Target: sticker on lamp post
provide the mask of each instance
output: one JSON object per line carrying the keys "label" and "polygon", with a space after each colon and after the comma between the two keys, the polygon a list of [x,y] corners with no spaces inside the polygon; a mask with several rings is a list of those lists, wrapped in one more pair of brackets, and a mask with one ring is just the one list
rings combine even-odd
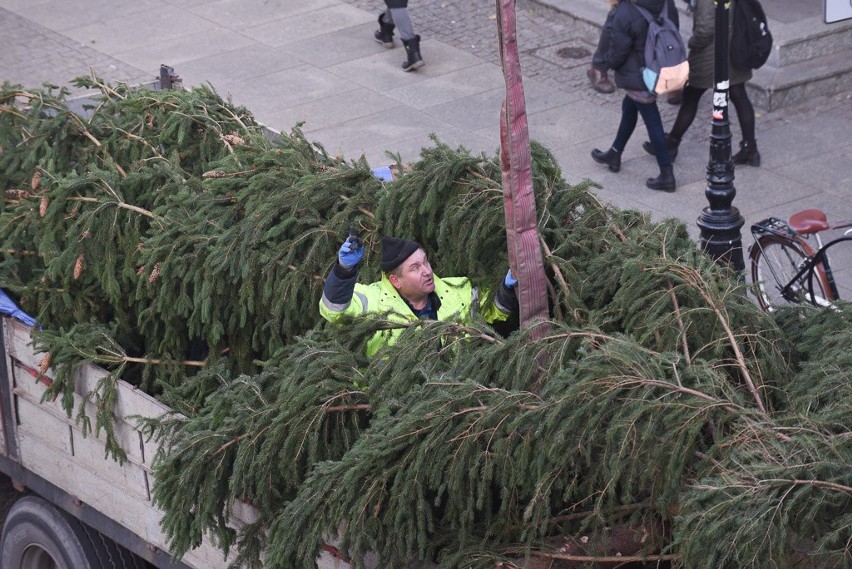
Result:
{"label": "sticker on lamp post", "polygon": [[852,0],[825,0],[824,18],[826,23],[832,23],[847,19],[852,19]]}

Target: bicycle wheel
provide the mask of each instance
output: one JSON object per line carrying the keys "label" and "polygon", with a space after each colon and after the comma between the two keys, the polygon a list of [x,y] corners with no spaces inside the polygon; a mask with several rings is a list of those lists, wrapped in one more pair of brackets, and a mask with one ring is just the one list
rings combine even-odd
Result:
{"label": "bicycle wheel", "polygon": [[[807,272],[793,283],[794,279],[802,267],[805,260],[812,252],[807,244],[770,234],[761,236],[751,248],[750,253],[752,280],[759,305],[765,310],[771,311],[784,305],[808,302],[817,305],[826,305],[833,299],[824,270],[821,264],[814,267],[813,276],[813,298],[809,293],[808,276]],[[786,295],[782,291],[789,283],[791,285]]]}
{"label": "bicycle wheel", "polygon": [[[848,299],[852,298],[850,291],[850,283],[848,278],[838,281],[838,276],[831,269],[828,256],[830,249],[835,262],[839,261],[840,267],[848,267],[852,258],[852,234],[846,236],[837,238],[829,242],[822,247],[815,259],[820,262],[817,266],[825,268],[826,282],[830,285],[828,289],[832,300],[836,301],[844,297]],[[814,279],[815,295],[818,279],[816,273]],[[847,244],[845,246],[837,247],[841,243]]]}

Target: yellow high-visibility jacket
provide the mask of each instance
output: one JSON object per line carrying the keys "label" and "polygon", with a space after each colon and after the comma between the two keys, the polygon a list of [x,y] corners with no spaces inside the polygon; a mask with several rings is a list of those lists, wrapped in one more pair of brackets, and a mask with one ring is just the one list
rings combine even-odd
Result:
{"label": "yellow high-visibility jacket", "polygon": [[[328,279],[338,282],[328,282],[319,306],[321,316],[332,323],[346,316],[351,317],[372,314],[388,314],[388,319],[402,323],[413,321],[417,319],[409,306],[403,299],[384,274],[381,280],[367,285],[356,283],[350,299],[341,303],[338,292],[343,292],[343,299],[348,295],[349,284],[332,272]],[[433,306],[437,307],[437,320],[453,320],[463,324],[470,323],[477,310],[484,320],[490,323],[508,320],[512,308],[502,306],[492,300],[490,294],[484,292],[481,299],[477,288],[473,286],[467,277],[451,277],[442,279],[433,274],[435,290],[432,296]],[[396,341],[402,330],[379,331],[368,341],[366,353],[371,358],[379,349]],[[351,278],[358,278],[356,273]]]}

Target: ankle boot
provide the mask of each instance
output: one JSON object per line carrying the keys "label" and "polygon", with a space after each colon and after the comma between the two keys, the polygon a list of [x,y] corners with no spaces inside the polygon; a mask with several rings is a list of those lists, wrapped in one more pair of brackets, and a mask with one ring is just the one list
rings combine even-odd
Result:
{"label": "ankle boot", "polygon": [[610,81],[606,71],[601,71],[591,66],[587,71],[587,76],[590,80],[592,86],[595,91],[605,94],[613,93],[615,90],[615,86]]}
{"label": "ankle boot", "polygon": [[669,192],[674,192],[676,187],[676,182],[673,173],[673,167],[671,166],[661,168],[660,175],[656,178],[650,178],[646,180],[646,186],[651,189]]}
{"label": "ankle boot", "polygon": [[420,40],[420,36],[416,35],[415,37],[409,40],[403,40],[403,44],[405,48],[407,56],[407,60],[403,62],[402,67],[404,71],[412,71],[418,69],[424,65],[419,49]]}
{"label": "ankle boot", "polygon": [[[668,147],[669,152],[672,162],[674,162],[677,156],[680,142],[680,139],[676,139],[667,134],[666,139]],[[655,151],[651,142],[650,141],[646,141],[642,143],[642,148],[649,154],[655,157]]]}
{"label": "ankle boot", "polygon": [[394,48],[394,43],[393,36],[395,25],[386,23],[383,19],[384,13],[381,13],[378,18],[379,29],[374,34],[375,40],[386,48]]}
{"label": "ankle boot", "polygon": [[611,148],[607,151],[603,152],[597,149],[592,150],[591,155],[594,160],[599,163],[608,165],[610,171],[619,173],[621,165],[621,158],[620,153]]}
{"label": "ankle boot", "polygon": [[756,145],[756,140],[747,141],[747,140],[740,141],[740,150],[732,157],[735,164],[747,164],[754,167],[760,167],[761,158]]}

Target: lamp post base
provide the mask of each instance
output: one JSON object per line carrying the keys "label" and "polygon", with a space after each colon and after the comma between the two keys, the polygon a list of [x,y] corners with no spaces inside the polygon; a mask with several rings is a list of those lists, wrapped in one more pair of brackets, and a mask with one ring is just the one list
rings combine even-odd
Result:
{"label": "lamp post base", "polygon": [[700,248],[720,263],[727,264],[738,273],[744,272],[745,266],[742,246],[741,229],[744,224],[744,219],[736,207],[732,206],[724,210],[715,210],[710,207],[705,207],[699,216],[697,222],[700,232]]}

